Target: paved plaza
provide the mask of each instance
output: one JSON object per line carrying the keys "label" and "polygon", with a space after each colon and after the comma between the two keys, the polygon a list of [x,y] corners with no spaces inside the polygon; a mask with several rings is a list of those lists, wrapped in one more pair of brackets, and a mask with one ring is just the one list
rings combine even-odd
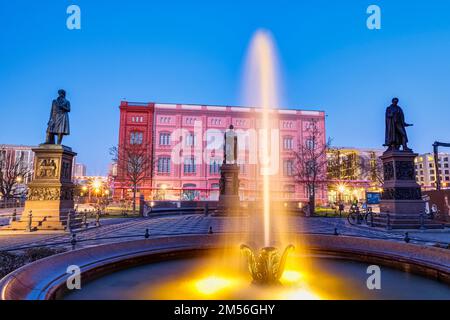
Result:
{"label": "paved plaza", "polygon": [[[211,226],[213,233],[247,232],[250,220],[246,217],[231,217],[227,218],[207,216],[198,214],[167,216],[147,218],[108,218],[102,219],[100,227],[94,227],[94,221],[90,220],[91,228],[75,231],[77,241],[76,248],[92,246],[108,243],[144,238],[146,229],[149,230],[150,238],[156,237],[187,234],[207,234]],[[398,230],[390,231],[375,229],[364,226],[352,226],[343,218],[310,218],[291,216],[288,220],[288,232],[301,232],[310,233],[333,234],[336,228],[340,235],[388,239],[392,241],[404,241],[404,232]],[[72,248],[70,243],[71,234],[44,234],[35,232],[31,234],[24,233],[18,234],[0,234],[0,250],[8,250],[31,246],[47,246],[68,249]],[[450,228],[441,230],[413,231],[408,232],[414,243],[416,238],[420,244],[433,245],[437,242],[450,243]]]}

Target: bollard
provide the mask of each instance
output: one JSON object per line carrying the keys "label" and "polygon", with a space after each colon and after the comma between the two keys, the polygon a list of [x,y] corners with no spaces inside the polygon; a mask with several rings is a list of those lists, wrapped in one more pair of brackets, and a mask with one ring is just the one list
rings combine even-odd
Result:
{"label": "bollard", "polygon": [[407,231],[405,234],[404,241],[407,243],[411,242],[410,241],[409,233]]}
{"label": "bollard", "polygon": [[149,230],[148,228],[147,228],[144,235],[145,239],[148,239],[150,237]]}
{"label": "bollard", "polygon": [[390,214],[387,214],[387,223],[386,228],[387,230],[391,230],[392,229],[391,225]]}
{"label": "bollard", "polygon": [[426,228],[424,224],[424,215],[422,212],[420,215],[420,230],[425,230]]}
{"label": "bollard", "polygon": [[371,211],[370,215],[370,219],[371,227],[374,227],[374,223],[373,214]]}
{"label": "bollard", "polygon": [[71,219],[72,213],[73,212],[69,211],[67,216],[66,225],[66,231],[71,232]]}
{"label": "bollard", "polygon": [[213,234],[212,226],[210,226],[209,229],[208,234]]}
{"label": "bollard", "polygon": [[85,228],[88,228],[88,216],[86,212],[83,214],[83,223]]}
{"label": "bollard", "polygon": [[28,216],[27,230],[28,232],[32,232],[32,212],[30,209]]}
{"label": "bollard", "polygon": [[14,209],[11,220],[11,222],[15,222],[17,218],[17,211],[18,210]]}
{"label": "bollard", "polygon": [[209,211],[208,203],[206,203],[204,207],[204,215],[207,216]]}
{"label": "bollard", "polygon": [[334,235],[337,236],[339,235],[337,228],[334,228]]}
{"label": "bollard", "polygon": [[71,242],[70,242],[72,246],[72,250],[75,250],[76,244],[77,243],[76,234],[74,233],[72,233],[71,240]]}

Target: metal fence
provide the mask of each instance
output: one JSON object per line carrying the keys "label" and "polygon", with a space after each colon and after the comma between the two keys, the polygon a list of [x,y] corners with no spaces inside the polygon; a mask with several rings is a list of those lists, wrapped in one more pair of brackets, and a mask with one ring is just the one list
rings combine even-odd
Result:
{"label": "metal fence", "polygon": [[19,208],[24,206],[25,202],[25,200],[21,199],[2,199],[4,200],[0,200],[0,209],[13,208]]}
{"label": "metal fence", "polygon": [[[111,240],[111,243],[115,243],[115,240],[136,239],[147,239],[174,236],[189,236],[213,234],[233,234],[228,232],[215,232],[210,226],[207,232],[201,233],[195,232],[191,233],[187,232],[173,233],[158,233],[152,234],[151,230],[147,228],[140,233],[118,236],[111,236],[91,238],[77,238],[77,233],[72,233],[69,240],[42,244],[19,246],[0,250],[0,252],[9,252],[20,251],[37,248],[50,247],[58,247],[65,246],[73,250],[80,248],[78,245],[82,243],[92,243],[94,246],[97,241],[97,245],[105,244],[105,241]],[[410,237],[408,232],[406,232],[402,235],[390,236],[378,236],[356,235],[341,233],[340,232],[339,228],[334,228],[334,231],[330,232],[291,232],[287,234],[302,236],[303,235],[323,235],[339,237],[342,236],[354,238],[360,238],[378,240],[388,240],[423,245],[432,246],[450,249],[450,242],[442,241],[434,241],[412,237]]]}

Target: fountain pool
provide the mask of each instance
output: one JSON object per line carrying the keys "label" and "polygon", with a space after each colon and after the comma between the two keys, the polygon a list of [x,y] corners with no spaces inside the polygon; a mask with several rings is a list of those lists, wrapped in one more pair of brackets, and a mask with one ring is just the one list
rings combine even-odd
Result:
{"label": "fountain pool", "polygon": [[309,265],[314,269],[306,271],[302,271],[286,269],[280,281],[282,285],[263,286],[251,283],[251,279],[246,274],[218,265],[216,259],[201,257],[179,260],[167,261],[135,267],[105,276],[83,286],[81,290],[71,292],[62,298],[71,300],[86,299],[111,299],[115,300],[130,299],[136,300],[147,299],[178,299],[182,300],[211,299],[286,299],[290,300],[329,299],[450,299],[450,287],[445,284],[390,268],[381,266],[381,290],[369,290],[366,285],[368,263],[316,256],[300,257],[294,257],[298,259],[299,265]]}

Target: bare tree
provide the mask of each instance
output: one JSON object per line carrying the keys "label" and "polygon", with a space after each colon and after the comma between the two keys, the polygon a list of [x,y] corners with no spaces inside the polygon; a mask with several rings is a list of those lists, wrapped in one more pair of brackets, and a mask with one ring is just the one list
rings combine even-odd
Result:
{"label": "bare tree", "polygon": [[382,185],[384,181],[383,168],[383,164],[380,158],[376,154],[375,152],[370,152],[368,157],[361,158],[360,164],[360,168],[362,176],[366,179],[371,181],[371,182],[380,186]]}
{"label": "bare tree", "polygon": [[310,119],[309,124],[304,133],[305,140],[304,143],[299,144],[298,151],[293,151],[294,159],[294,170],[293,174],[298,184],[305,185],[309,199],[309,211],[310,215],[314,215],[316,202],[316,191],[327,182],[327,151],[331,144],[331,139],[326,140],[323,131],[319,128],[315,119]]}
{"label": "bare tree", "polygon": [[24,161],[24,153],[19,157],[15,157],[15,154],[13,152],[9,152],[4,148],[0,148],[0,193],[6,202],[9,199],[13,198],[16,194],[17,186],[31,177],[31,170],[28,165]]}
{"label": "bare tree", "polygon": [[133,213],[136,213],[136,196],[139,185],[147,178],[147,179],[151,177],[153,166],[153,160],[151,154],[147,151],[149,150],[148,146],[144,146],[141,144],[130,144],[123,148],[114,147],[110,149],[110,152],[113,157],[113,161],[117,164],[118,177],[122,177],[126,180],[130,182],[133,192]]}

